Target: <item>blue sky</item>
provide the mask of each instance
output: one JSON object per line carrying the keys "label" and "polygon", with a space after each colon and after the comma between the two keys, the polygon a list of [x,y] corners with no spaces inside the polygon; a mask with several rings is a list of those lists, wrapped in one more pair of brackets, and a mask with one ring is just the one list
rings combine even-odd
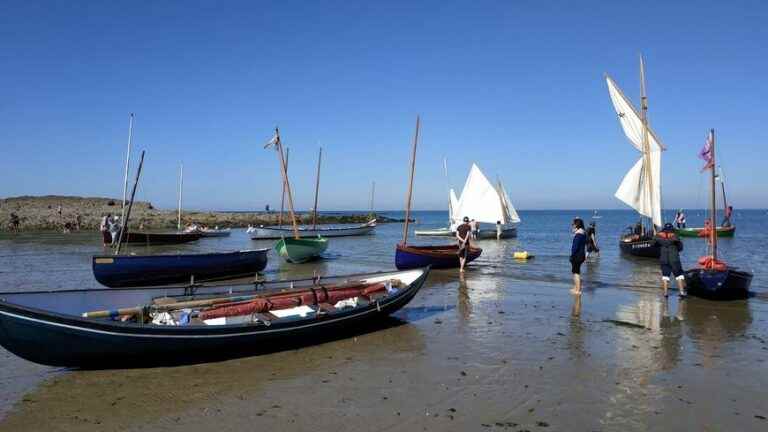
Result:
{"label": "blue sky", "polygon": [[280,180],[275,153],[261,149],[277,124],[291,152],[290,170],[299,209],[311,207],[318,144],[324,147],[320,210],[367,208],[371,180],[377,182],[376,208],[403,209],[415,115],[422,115],[422,138],[418,153],[414,203],[417,209],[443,209],[447,198],[441,160],[447,156],[451,184],[460,190],[472,162],[477,162],[489,177],[502,176],[514,204],[521,209],[582,208],[625,208],[612,196],[625,172],[634,164],[638,155],[623,136],[609,100],[603,76],[607,71],[636,103],[638,99],[638,52],[646,57],[651,124],[669,149],[663,158],[664,207],[704,207],[707,186],[696,157],[709,127],[715,127],[731,200],[736,207],[766,207],[768,188],[765,148],[767,143],[768,7],[764,2],[526,2],[350,2],[346,1],[214,2],[5,2],[0,7],[0,197],[41,193],[120,197],[129,112],[135,112],[134,150],[147,149],[145,172],[138,197],[164,207],[175,207],[178,163],[185,163],[185,207],[203,209],[262,209],[265,203],[279,206]]}

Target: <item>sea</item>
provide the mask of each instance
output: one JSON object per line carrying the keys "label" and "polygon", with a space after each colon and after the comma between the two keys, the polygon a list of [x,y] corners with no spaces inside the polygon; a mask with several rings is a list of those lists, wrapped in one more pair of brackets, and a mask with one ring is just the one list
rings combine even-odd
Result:
{"label": "sea", "polygon": [[[115,430],[380,430],[385,431],[548,430],[718,430],[763,431],[768,430],[768,372],[768,235],[766,210],[735,210],[736,237],[719,239],[720,256],[730,264],[754,273],[751,299],[726,302],[660,296],[660,268],[656,261],[620,255],[618,238],[638,217],[629,210],[574,210],[521,211],[517,239],[477,241],[483,252],[463,276],[454,269],[433,271],[417,296],[379,330],[297,349],[206,364],[159,368],[111,370],[74,370],[36,365],[0,348],[0,431]],[[3,291],[99,289],[92,275],[91,256],[111,252],[102,247],[98,232],[25,234],[0,236],[0,299]],[[284,262],[270,249],[265,279],[285,279],[394,269],[395,245],[403,239],[403,223],[383,223],[369,236],[332,239],[322,260],[297,265]],[[584,296],[570,296],[570,223],[575,216],[596,223],[600,253],[583,265]],[[273,248],[274,241],[251,241],[244,229],[234,229],[230,237],[202,239],[187,245],[127,248],[126,254],[187,253]],[[450,238],[415,237],[412,230],[446,227],[448,212],[415,211],[408,244],[452,243]],[[692,267],[708,247],[703,239],[685,238],[682,258],[684,267]],[[705,211],[688,210],[688,226],[702,225]],[[525,261],[512,259],[515,251],[526,251],[535,258]],[[377,212],[391,218],[404,218],[403,212]]]}

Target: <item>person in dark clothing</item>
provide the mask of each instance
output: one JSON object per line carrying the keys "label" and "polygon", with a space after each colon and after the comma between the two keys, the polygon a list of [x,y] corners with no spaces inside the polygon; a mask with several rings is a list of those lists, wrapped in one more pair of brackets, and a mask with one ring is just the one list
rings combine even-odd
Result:
{"label": "person in dark clothing", "polygon": [[585,248],[587,241],[587,237],[584,228],[584,224],[582,218],[574,218],[572,225],[574,236],[572,242],[571,254],[569,259],[572,267],[573,281],[573,288],[570,292],[576,295],[580,295],[582,290],[581,287],[580,268],[586,257]]}
{"label": "person in dark clothing", "polygon": [[662,230],[654,237],[654,246],[660,247],[660,256],[659,260],[662,274],[662,283],[664,296],[668,298],[668,289],[671,276],[674,276],[677,282],[680,297],[686,297],[686,293],[685,278],[683,272],[679,254],[683,249],[683,243],[675,234],[674,227],[671,223],[667,223]]}
{"label": "person in dark clothing", "polygon": [[587,253],[587,259],[592,253],[600,255],[600,250],[597,244],[596,223],[592,221],[586,231],[587,241],[587,247],[586,245]]}
{"label": "person in dark clothing", "polygon": [[731,219],[733,211],[733,207],[731,206],[727,206],[724,212],[724,218],[721,224],[722,227],[730,227],[732,224]]}
{"label": "person in dark clothing", "polygon": [[469,222],[469,217],[463,217],[463,223],[456,228],[456,237],[458,241],[458,252],[460,263],[460,272],[464,272],[464,269],[469,252],[472,227]]}

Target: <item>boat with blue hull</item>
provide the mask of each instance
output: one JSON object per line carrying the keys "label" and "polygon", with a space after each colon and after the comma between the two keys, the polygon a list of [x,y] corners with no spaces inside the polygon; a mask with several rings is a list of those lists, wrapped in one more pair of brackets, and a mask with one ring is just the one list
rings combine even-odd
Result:
{"label": "boat with blue hull", "polygon": [[706,299],[717,300],[727,300],[744,299],[749,297],[749,289],[753,276],[751,273],[732,268],[727,268],[724,270],[711,270],[700,268],[689,270],[685,272],[685,279],[689,294]]}
{"label": "boat with blue hull", "polygon": [[156,255],[113,255],[93,256],[92,261],[93,274],[98,282],[108,287],[132,287],[187,283],[191,281],[200,282],[254,276],[266,267],[268,249],[257,249],[223,253]]}
{"label": "boat with blue hull", "polygon": [[[458,268],[460,265],[457,245],[425,246],[397,245],[396,249],[395,264],[399,270],[418,268],[429,266],[436,269]],[[469,252],[467,258],[467,263],[471,262],[481,255],[483,249],[470,246]]]}
{"label": "boat with blue hull", "polygon": [[[0,345],[12,353],[27,360],[45,365],[104,369],[108,368],[187,364],[260,354],[298,346],[313,344],[341,336],[350,331],[368,331],[377,329],[375,324],[406,305],[418,292],[428,277],[429,268],[399,272],[386,272],[239,285],[206,285],[202,286],[101,289],[0,293]],[[322,297],[347,289],[358,290],[357,296],[336,304],[308,301],[299,306],[259,313],[206,320],[194,318],[185,322],[157,321],[157,310],[169,310],[174,304],[212,304],[219,299],[250,298],[271,306],[270,298],[279,301],[306,298],[307,294]],[[140,323],[134,315],[129,321],[126,310],[139,309]],[[116,313],[95,317],[85,311],[112,312]],[[145,305],[137,308],[115,309],[127,305]],[[145,314],[155,315],[151,322],[146,322]],[[204,313],[193,307],[192,313]],[[172,313],[186,313],[183,309]]]}

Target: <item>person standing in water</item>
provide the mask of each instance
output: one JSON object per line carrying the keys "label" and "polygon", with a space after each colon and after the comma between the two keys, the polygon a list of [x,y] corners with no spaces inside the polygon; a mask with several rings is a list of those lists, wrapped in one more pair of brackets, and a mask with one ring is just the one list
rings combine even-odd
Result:
{"label": "person standing in water", "polygon": [[593,253],[599,256],[600,254],[600,250],[597,243],[596,223],[592,221],[586,231],[587,241],[586,248],[587,252],[586,254],[586,258],[589,258]]}
{"label": "person standing in water", "polygon": [[654,246],[660,247],[660,255],[659,259],[662,275],[662,285],[664,298],[668,297],[668,290],[671,276],[674,276],[677,282],[680,298],[686,297],[686,292],[685,279],[680,260],[679,252],[683,250],[683,244],[675,234],[674,227],[671,223],[667,223],[654,239]]}
{"label": "person standing in water", "polygon": [[463,223],[456,228],[456,237],[458,241],[458,253],[460,264],[460,272],[464,272],[464,269],[469,252],[470,244],[470,240],[472,228],[468,217],[463,217]]}
{"label": "person standing in water", "polygon": [[733,207],[729,205],[725,209],[724,214],[724,218],[721,224],[722,227],[730,227],[732,224],[731,219],[733,211]]}
{"label": "person standing in water", "polygon": [[570,292],[575,295],[580,295],[582,291],[580,272],[580,268],[586,257],[585,253],[585,249],[587,238],[584,228],[584,224],[582,218],[575,218],[572,223],[572,227],[574,235],[572,242],[571,254],[569,259],[573,276],[573,287]]}
{"label": "person standing in water", "polygon": [[496,239],[499,240],[501,239],[502,233],[502,226],[501,221],[497,221],[496,224]]}

